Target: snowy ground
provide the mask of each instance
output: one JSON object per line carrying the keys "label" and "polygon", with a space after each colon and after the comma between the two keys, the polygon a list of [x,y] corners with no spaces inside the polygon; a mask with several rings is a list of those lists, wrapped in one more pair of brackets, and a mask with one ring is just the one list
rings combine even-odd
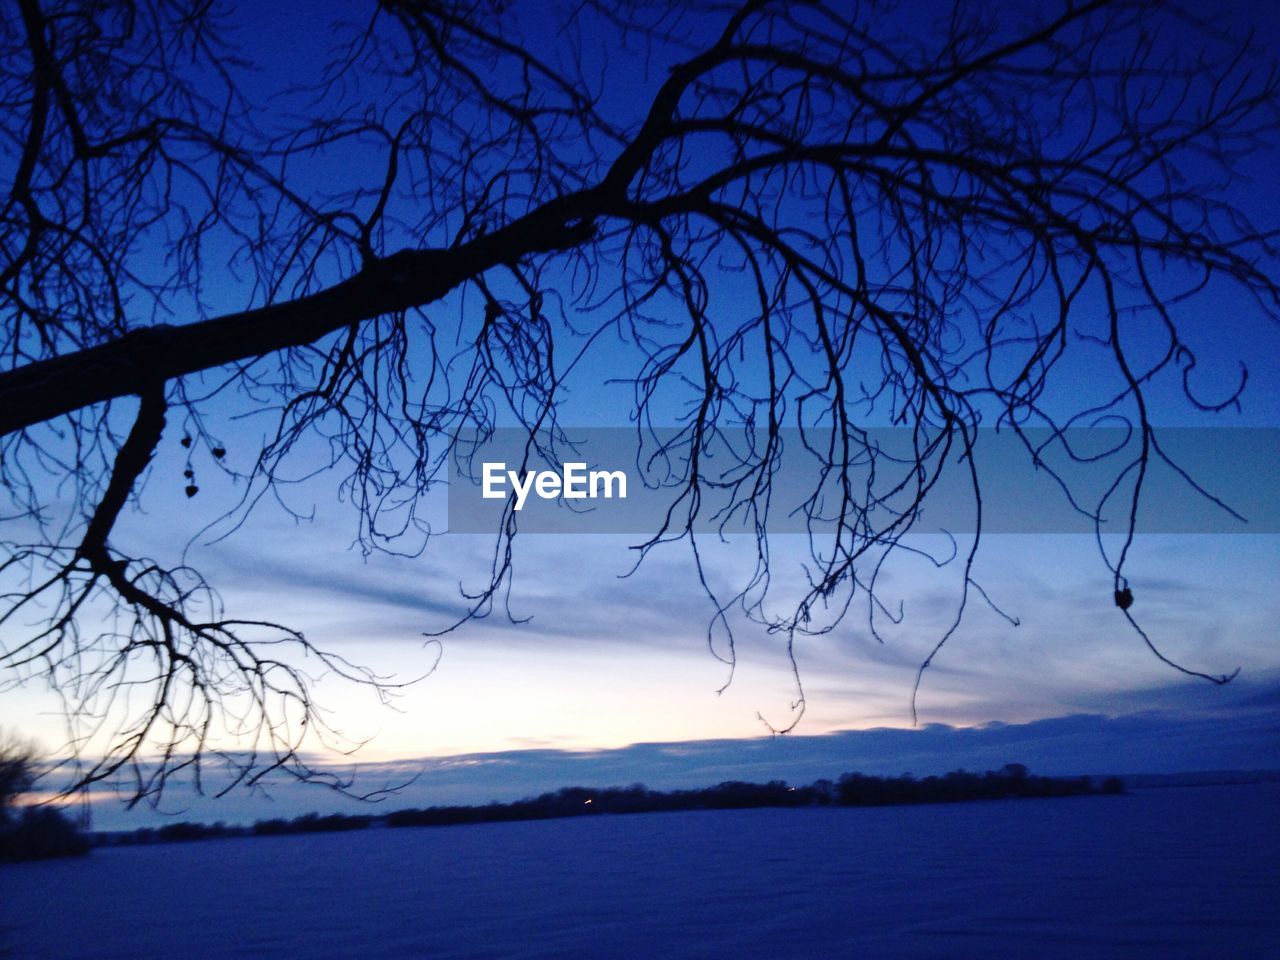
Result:
{"label": "snowy ground", "polygon": [[98,850],[85,860],[0,866],[0,956],[43,958],[467,957],[840,958],[903,957],[1280,958],[1280,784],[1136,791],[1125,796],[871,809],[808,809],[638,815],[446,828],[378,829],[346,834],[252,838]]}

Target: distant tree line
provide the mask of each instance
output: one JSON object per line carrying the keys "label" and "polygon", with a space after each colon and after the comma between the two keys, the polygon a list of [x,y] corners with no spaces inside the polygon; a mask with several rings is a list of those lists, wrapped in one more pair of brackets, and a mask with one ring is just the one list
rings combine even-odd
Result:
{"label": "distant tree line", "polygon": [[729,780],[708,788],[662,792],[649,790],[640,784],[624,788],[593,789],[573,786],[512,803],[495,803],[482,806],[451,806],[397,811],[384,818],[389,826],[441,825],[621,813],[757,808],[829,806],[870,806],[952,802],[1019,797],[1057,797],[1123,792],[1123,783],[1113,776],[1096,785],[1090,777],[1056,778],[1030,775],[1022,764],[1010,764],[999,770],[979,774],[958,770],[945,775],[916,779],[908,773],[898,777],[880,777],[848,772],[834,782],[824,779],[807,786],[792,786],[779,779],[762,784]]}
{"label": "distant tree line", "polygon": [[732,780],[702,789],[655,791],[640,785],[597,789],[574,786],[509,803],[405,809],[384,815],[309,814],[291,819],[278,818],[259,820],[251,827],[183,822],[100,837],[100,842],[127,844],[242,836],[347,831],[382,825],[391,827],[434,826],[535,820],[608,814],[736,809],[829,806],[873,806],[1123,793],[1123,783],[1115,776],[1096,782],[1088,777],[1060,778],[1031,775],[1022,764],[1008,764],[1000,770],[980,774],[958,770],[947,774],[916,779],[910,774],[894,777],[879,777],[849,772],[835,781],[823,779],[806,786],[792,786],[780,780],[759,784]]}
{"label": "distant tree line", "polygon": [[251,826],[228,825],[221,821],[211,824],[183,821],[156,827],[145,827],[124,833],[98,834],[97,841],[100,845],[127,845],[250,836],[345,831],[364,828],[374,823],[382,823],[386,817],[367,814],[357,815],[309,813],[292,819],[277,818],[260,820]]}

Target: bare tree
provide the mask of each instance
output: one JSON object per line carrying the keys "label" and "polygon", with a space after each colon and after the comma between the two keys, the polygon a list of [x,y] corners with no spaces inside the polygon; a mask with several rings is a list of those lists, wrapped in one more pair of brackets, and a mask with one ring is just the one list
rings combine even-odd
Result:
{"label": "bare tree", "polygon": [[[228,471],[244,493],[233,522],[298,473],[340,469],[365,550],[420,551],[429,533],[418,506],[465,435],[516,423],[529,433],[528,460],[556,456],[565,383],[593,382],[592,353],[605,340],[624,343],[634,367],[607,372],[632,384],[638,446],[658,444],[672,496],[665,520],[640,550],[686,541],[702,563],[695,523],[711,490],[731,497],[730,516],[755,535],[756,570],[726,598],[710,588],[717,631],[737,609],[785,638],[830,630],[858,601],[876,626],[876,576],[940,483],[970,485],[981,530],[981,487],[973,456],[979,424],[1048,429],[1059,447],[1066,428],[1115,414],[1134,427],[1135,444],[1114,455],[1112,497],[1127,500],[1128,532],[1117,555],[1104,552],[1119,610],[1140,633],[1125,568],[1149,464],[1164,456],[1147,404],[1152,383],[1180,370],[1188,403],[1203,410],[1235,406],[1245,379],[1210,398],[1193,391],[1196,355],[1180,331],[1184,310],[1230,286],[1275,312],[1272,237],[1231,200],[1234,172],[1276,129],[1276,74],[1255,51],[1171,4],[1127,2],[940,6],[923,14],[865,2],[581,3],[558,15],[485,0],[387,0],[357,9],[323,75],[276,100],[236,47],[243,39],[210,2],[16,0],[0,25],[4,200],[0,212],[0,467],[5,489],[0,663],[10,684],[44,678],[62,694],[83,759],[75,785],[128,776],[135,799],[156,798],[167,779],[220,753],[249,785],[276,771],[314,777],[302,751],[309,735],[328,736],[303,659],[385,693],[384,679],[319,649],[288,625],[230,615],[201,575],[172,558],[145,559],[113,536],[160,443],[180,443],[189,457],[186,496],[199,494],[195,467]],[[772,613],[767,520],[787,425],[821,467],[811,498],[809,589]],[[505,514],[489,581],[469,598],[469,616],[487,615],[512,581],[516,516]],[[274,432],[260,450],[228,452],[217,411],[271,408]],[[887,457],[864,429],[878,418],[910,429],[910,457]],[[956,560],[965,574],[954,617],[921,672],[957,628],[971,594],[979,535]],[[1086,391],[1063,372],[1082,353],[1098,375]],[[703,455],[722,440],[741,452],[728,467]],[[1029,463],[1046,464],[1044,444],[1027,439]],[[89,626],[103,607],[115,615],[108,630]],[[712,648],[732,663],[732,632]]]}
{"label": "bare tree", "polygon": [[30,791],[34,783],[36,762],[34,746],[13,734],[0,729],[0,828],[8,826],[14,801],[20,796]]}

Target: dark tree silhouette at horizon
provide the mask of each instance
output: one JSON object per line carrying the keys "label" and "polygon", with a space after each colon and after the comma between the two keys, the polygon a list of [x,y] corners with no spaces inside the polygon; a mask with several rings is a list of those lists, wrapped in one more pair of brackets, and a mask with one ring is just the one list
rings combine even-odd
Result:
{"label": "dark tree silhouette at horizon", "polygon": [[[858,601],[875,633],[877,576],[940,483],[969,486],[981,533],[982,496],[974,455],[979,424],[1025,436],[1029,466],[1050,470],[1047,446],[1072,459],[1064,430],[1114,419],[1130,425],[1134,442],[1113,454],[1111,498],[1127,504],[1119,551],[1100,553],[1114,581],[1113,604],[1155,655],[1179,671],[1220,683],[1230,679],[1168,659],[1139,626],[1126,564],[1150,464],[1166,459],[1149,408],[1154,384],[1180,378],[1187,406],[1202,411],[1236,408],[1248,374],[1202,396],[1185,311],[1235,290],[1273,319],[1280,300],[1272,232],[1240,203],[1236,169],[1270,145],[1277,127],[1277,73],[1259,50],[1172,3],[1079,2],[999,8],[943,3],[913,18],[879,3],[583,3],[563,11],[485,1],[391,0],[351,7],[320,79],[293,84],[278,107],[236,44],[246,42],[218,4],[162,0],[16,0],[0,23],[4,201],[0,209],[0,544],[0,671],[9,685],[43,680],[62,695],[78,762],[69,788],[122,780],[135,800],[156,800],[170,777],[193,777],[216,755],[237,771],[223,791],[280,773],[347,786],[308,761],[309,744],[341,742],[313,697],[314,668],[390,694],[396,684],[313,645],[297,628],[223,608],[211,584],[177,557],[143,558],[115,534],[164,442],[188,451],[186,498],[201,507],[196,470],[226,470],[244,496],[228,515],[234,525],[301,472],[340,471],[362,549],[419,553],[430,535],[419,505],[468,434],[516,424],[530,434],[525,466],[560,459],[565,383],[627,382],[639,448],[671,425],[659,446],[671,495],[665,521],[637,549],[688,542],[713,605],[707,644],[733,669],[732,613],[762,623],[786,644],[835,628]],[[820,470],[805,511],[811,522],[808,588],[773,611],[767,521],[785,426],[797,428]],[[704,576],[695,523],[711,490],[729,494],[734,521],[754,537],[755,569],[725,597]],[[512,587],[516,515],[502,518],[487,582],[466,593],[467,619],[488,615]],[[216,426],[223,408],[271,410],[274,424],[260,450],[236,450]],[[971,574],[981,535],[953,558],[964,572],[954,614],[916,680],[955,631],[972,596],[990,602]],[[876,417],[911,431],[906,460],[879,451],[865,429]],[[631,369],[593,370],[592,350],[621,343]],[[742,453],[727,466],[705,453],[726,440]],[[1087,387],[1070,370],[1089,363]]]}

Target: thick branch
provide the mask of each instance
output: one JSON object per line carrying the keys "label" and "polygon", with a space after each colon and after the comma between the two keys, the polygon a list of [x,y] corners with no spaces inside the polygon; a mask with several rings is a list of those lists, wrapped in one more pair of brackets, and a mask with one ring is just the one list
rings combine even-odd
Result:
{"label": "thick branch", "polygon": [[78,553],[93,562],[105,560],[107,538],[135,483],[151,459],[164,429],[166,408],[163,384],[154,384],[140,395],[140,405],[133,428],[118,454],[108,486],[89,523]]}
{"label": "thick branch", "polygon": [[467,279],[501,264],[513,263],[530,254],[569,247],[585,241],[593,232],[592,194],[582,192],[554,200],[501,229],[449,250],[405,250],[370,264],[358,274],[327,289],[298,299],[179,326],[160,325],[129,332],[105,344],[31,363],[0,375],[0,437],[108,399],[140,393],[157,382],[311,343],[336,330],[381,315],[433,303]]}

